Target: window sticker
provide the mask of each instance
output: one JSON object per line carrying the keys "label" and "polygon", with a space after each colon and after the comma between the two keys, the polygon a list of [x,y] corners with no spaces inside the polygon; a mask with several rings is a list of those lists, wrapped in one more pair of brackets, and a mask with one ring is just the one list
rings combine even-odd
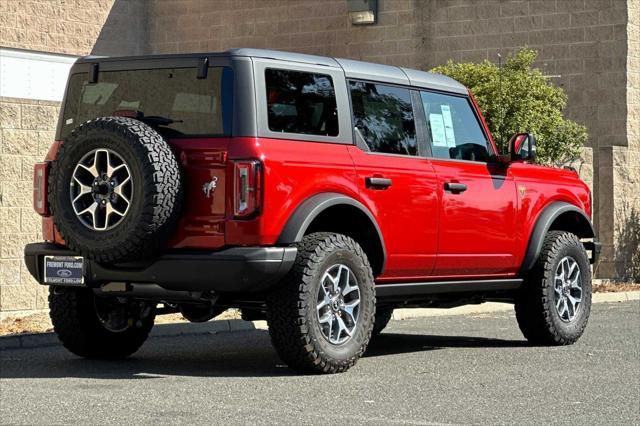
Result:
{"label": "window sticker", "polygon": [[445,132],[445,125],[443,120],[443,116],[440,114],[429,113],[429,121],[431,130],[432,142],[433,146],[440,147],[447,147],[447,142]]}
{"label": "window sticker", "polygon": [[442,116],[444,124],[444,129],[446,140],[446,146],[451,147],[456,147],[455,137],[452,120],[450,106],[448,105],[441,105]]}

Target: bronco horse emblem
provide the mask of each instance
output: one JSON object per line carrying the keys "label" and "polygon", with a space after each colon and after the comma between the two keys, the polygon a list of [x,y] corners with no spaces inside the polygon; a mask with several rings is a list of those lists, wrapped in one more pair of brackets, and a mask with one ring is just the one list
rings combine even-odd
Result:
{"label": "bronco horse emblem", "polygon": [[213,194],[214,193],[217,186],[218,177],[212,177],[214,178],[210,181],[203,184],[202,189],[206,197],[206,198],[210,198]]}

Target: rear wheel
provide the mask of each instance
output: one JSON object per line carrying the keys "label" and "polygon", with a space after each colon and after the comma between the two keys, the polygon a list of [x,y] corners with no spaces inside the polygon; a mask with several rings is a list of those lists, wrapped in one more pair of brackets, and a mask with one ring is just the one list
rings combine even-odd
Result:
{"label": "rear wheel", "polygon": [[375,336],[379,335],[386,327],[391,319],[393,314],[393,307],[378,307],[376,310],[375,321],[373,329],[372,335]]}
{"label": "rear wheel", "polygon": [[578,237],[572,233],[560,231],[551,231],[546,235],[540,255],[533,269],[526,278],[524,286],[516,300],[515,309],[517,321],[525,337],[533,344],[546,345],[565,345],[574,343],[580,338],[587,324],[590,312],[592,293],[591,273],[587,254]]}
{"label": "rear wheel", "polygon": [[272,342],[280,357],[294,370],[312,373],[333,373],[345,371],[356,363],[365,350],[371,336],[375,312],[375,294],[372,271],[367,258],[361,247],[352,239],[341,234],[315,233],[305,236],[298,246],[298,255],[293,268],[268,299],[267,319]]}
{"label": "rear wheel", "polygon": [[144,302],[112,297],[96,297],[91,289],[58,287],[51,286],[49,296],[50,316],[56,333],[61,342],[68,350],[77,355],[88,358],[117,359],[126,357],[137,351],[147,338],[154,324],[155,314],[155,305]]}

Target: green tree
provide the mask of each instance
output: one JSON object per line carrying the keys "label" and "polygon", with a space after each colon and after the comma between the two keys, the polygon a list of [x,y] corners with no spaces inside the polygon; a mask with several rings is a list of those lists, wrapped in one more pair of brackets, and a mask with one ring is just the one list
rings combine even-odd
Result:
{"label": "green tree", "polygon": [[450,61],[433,69],[432,72],[443,74],[455,79],[471,89],[484,115],[488,125],[500,149],[506,152],[506,144],[512,134],[519,132],[532,132],[536,137],[538,162],[546,164],[560,164],[577,158],[581,148],[587,140],[587,132],[584,126],[564,118],[562,112],[567,102],[567,97],[562,88],[553,86],[540,70],[532,66],[538,54],[535,50],[524,48],[508,58],[501,70],[496,64],[486,60],[480,63],[456,63]]}

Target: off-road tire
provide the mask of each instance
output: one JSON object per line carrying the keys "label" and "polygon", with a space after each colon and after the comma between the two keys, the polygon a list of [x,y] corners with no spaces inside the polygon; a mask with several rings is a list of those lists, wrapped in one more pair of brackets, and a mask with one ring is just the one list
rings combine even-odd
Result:
{"label": "off-road tire", "polygon": [[266,320],[266,311],[261,310],[257,309],[248,309],[244,308],[240,310],[241,316],[242,321],[262,321]]}
{"label": "off-road tire", "polygon": [[91,289],[83,288],[57,287],[51,285],[49,295],[50,317],[56,333],[64,347],[76,355],[87,358],[104,359],[122,359],[134,353],[142,346],[154,324],[155,316],[155,309],[152,309],[146,317],[136,319],[130,327],[123,331],[113,332],[104,327],[98,318],[94,306],[94,297],[96,297]]}
{"label": "off-road tire", "polygon": [[[527,340],[534,345],[567,345],[576,342],[582,334],[587,324],[590,312],[592,297],[592,287],[590,266],[587,254],[582,244],[576,235],[562,231],[550,231],[545,237],[540,255],[533,269],[527,274],[522,288],[516,300],[515,307],[516,316],[520,329]],[[570,322],[565,322],[561,320],[556,308],[554,300],[554,282],[555,272],[559,262],[565,256],[571,256],[578,264],[581,274],[583,295],[581,304],[574,319]]]}
{"label": "off-road tire", "polygon": [[[321,232],[307,235],[297,246],[298,250],[296,261],[290,272],[267,298],[267,319],[272,342],[280,358],[291,368],[302,373],[336,373],[345,371],[354,365],[365,351],[371,337],[375,313],[375,291],[373,273],[366,255],[358,243],[345,235]],[[322,274],[337,262],[346,264],[356,276],[360,289],[360,310],[358,322],[351,338],[341,345],[332,345],[323,335],[318,322],[316,308],[317,298]]]}
{"label": "off-road tire", "polygon": [[373,329],[372,334],[374,337],[378,335],[385,329],[392,317],[393,313],[393,308],[389,307],[377,307],[376,310],[375,320]]}
{"label": "off-road tire", "polygon": [[[169,237],[178,219],[182,202],[181,176],[178,163],[169,145],[157,131],[141,121],[124,117],[101,117],[84,123],[75,129],[63,142],[51,167],[48,198],[55,225],[69,248],[82,256],[103,263],[115,263],[150,257],[161,248]],[[118,153],[127,163],[131,170],[133,185],[132,201],[125,218],[114,228],[103,231],[96,231],[82,224],[73,210],[70,199],[70,184],[74,169],[82,157],[97,148],[107,148]]]}

